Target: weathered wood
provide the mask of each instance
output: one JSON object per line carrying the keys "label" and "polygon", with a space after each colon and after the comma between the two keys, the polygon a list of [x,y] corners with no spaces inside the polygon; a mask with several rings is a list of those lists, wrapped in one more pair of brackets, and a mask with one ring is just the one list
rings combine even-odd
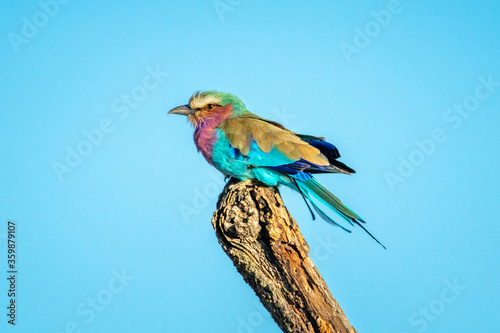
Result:
{"label": "weathered wood", "polygon": [[308,256],[309,248],[301,233],[297,224],[284,205],[277,189],[260,186],[250,181],[241,182],[231,179],[226,185],[220,197],[212,221],[219,243],[245,280],[254,290],[283,332],[346,333],[356,332],[338,304],[332,296],[318,270]]}

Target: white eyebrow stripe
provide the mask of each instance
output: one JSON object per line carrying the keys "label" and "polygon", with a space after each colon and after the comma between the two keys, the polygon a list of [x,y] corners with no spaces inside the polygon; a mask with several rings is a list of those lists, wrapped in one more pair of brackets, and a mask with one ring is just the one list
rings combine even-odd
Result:
{"label": "white eyebrow stripe", "polygon": [[206,105],[209,104],[219,104],[219,102],[217,98],[213,96],[209,96],[198,95],[194,96],[193,96],[189,102],[189,106],[194,109],[201,108]]}

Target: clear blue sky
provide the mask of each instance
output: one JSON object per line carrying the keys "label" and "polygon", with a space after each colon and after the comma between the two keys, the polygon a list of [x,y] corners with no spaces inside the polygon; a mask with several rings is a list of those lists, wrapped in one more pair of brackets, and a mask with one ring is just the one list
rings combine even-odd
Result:
{"label": "clear blue sky", "polygon": [[[252,112],[280,122],[297,132],[324,136],[339,147],[343,161],[359,172],[352,176],[319,176],[319,180],[367,221],[369,229],[388,247],[386,252],[358,228],[350,235],[321,221],[312,221],[301,197],[284,188],[281,194],[309,244],[312,257],[334,295],[358,332],[493,332],[500,324],[498,309],[500,188],[499,159],[500,85],[500,5],[495,1],[367,1],[259,2],[242,0],[122,2],[33,0],[5,3],[0,14],[1,95],[0,128],[0,243],[0,330],[11,332],[281,332],[217,243],[210,221],[223,178],[195,151],[190,127],[182,117],[165,115],[170,108],[185,103],[195,90],[214,89],[237,94]],[[7,324],[6,235],[8,218],[17,221],[17,316],[15,329]]]}

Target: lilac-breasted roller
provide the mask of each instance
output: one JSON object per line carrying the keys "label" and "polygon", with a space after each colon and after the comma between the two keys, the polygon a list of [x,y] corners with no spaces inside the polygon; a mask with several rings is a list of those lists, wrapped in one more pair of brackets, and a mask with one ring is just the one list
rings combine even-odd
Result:
{"label": "lilac-breasted roller", "polygon": [[260,117],[248,111],[242,101],[232,94],[212,91],[194,93],[188,103],[170,110],[169,114],[185,115],[195,128],[194,133],[194,140],[197,150],[202,153],[206,160],[225,175],[241,180],[254,179],[268,186],[285,185],[299,192],[303,197],[306,203],[310,202],[315,211],[326,221],[339,227],[348,232],[349,230],[329,217],[316,203],[320,202],[335,212],[351,225],[357,224],[363,229],[376,241],[383,246],[379,241],[364,228],[365,221],[341,202],[338,198],[316,181],[312,174],[325,173],[337,173],[350,174],[356,172],[338,160],[340,156],[338,149],[321,137],[294,133],[278,123]]}

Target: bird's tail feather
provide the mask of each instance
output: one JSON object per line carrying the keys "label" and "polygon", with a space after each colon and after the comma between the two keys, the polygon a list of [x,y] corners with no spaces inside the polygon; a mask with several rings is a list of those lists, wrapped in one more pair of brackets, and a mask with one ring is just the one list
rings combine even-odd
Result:
{"label": "bird's tail feather", "polygon": [[297,181],[299,192],[307,197],[315,210],[321,218],[330,223],[335,225],[348,232],[352,232],[345,228],[331,218],[322,210],[316,204],[311,197],[327,206],[338,214],[351,225],[357,224],[372,238],[385,249],[385,246],[378,241],[361,223],[366,223],[362,218],[347,207],[334,195],[320,184],[313,178],[312,179],[303,181]]}

